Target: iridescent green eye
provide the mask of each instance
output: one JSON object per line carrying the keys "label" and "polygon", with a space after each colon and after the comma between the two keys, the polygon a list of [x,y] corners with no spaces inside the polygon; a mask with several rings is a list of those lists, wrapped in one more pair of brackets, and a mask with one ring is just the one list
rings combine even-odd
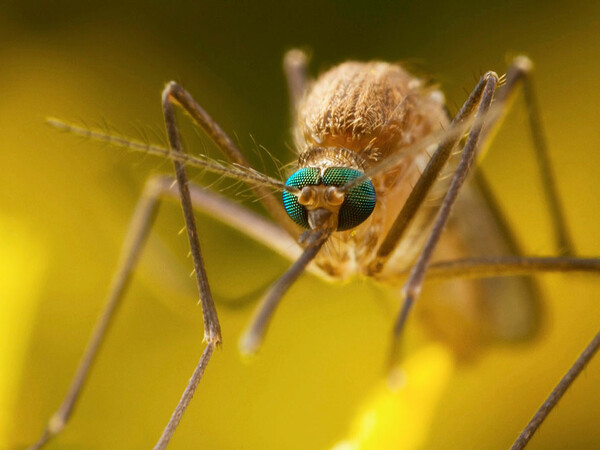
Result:
{"label": "iridescent green eye", "polygon": [[[366,220],[371,215],[376,203],[376,195],[374,187],[372,183],[369,179],[365,179],[364,181],[353,187],[345,194],[345,199],[339,211],[337,231],[344,231],[356,227]],[[341,167],[333,167],[327,169],[322,177],[324,185],[341,186],[363,175],[363,173],[353,169]]]}
{"label": "iridescent green eye", "polygon": [[[362,223],[371,215],[376,203],[376,196],[374,186],[368,178],[354,187],[347,192],[339,211],[337,231],[344,231],[355,227]],[[318,168],[312,167],[306,167],[298,170],[288,178],[285,185],[301,189],[308,185],[322,185],[340,187],[364,174],[360,171],[343,167],[333,167],[326,169],[322,177]],[[283,204],[286,211],[293,221],[305,228],[309,228],[307,208],[300,204],[297,196],[284,190],[283,195]]]}
{"label": "iridescent green eye", "polygon": [[[309,228],[308,217],[308,213],[305,207],[298,202],[298,198],[294,195],[286,191],[283,191],[283,204],[286,211],[292,220],[301,226],[308,229]],[[292,174],[286,182],[286,185],[300,189],[308,185],[317,185],[320,181],[320,172],[318,168],[310,167],[302,168]]]}

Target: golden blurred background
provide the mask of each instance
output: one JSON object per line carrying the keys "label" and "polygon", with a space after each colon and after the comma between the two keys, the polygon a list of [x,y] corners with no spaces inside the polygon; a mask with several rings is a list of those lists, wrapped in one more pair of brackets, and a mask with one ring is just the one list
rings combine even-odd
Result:
{"label": "golden blurred background", "polygon": [[[593,2],[391,2],[387,1],[279,2],[178,1],[164,2],[73,1],[51,2],[5,0],[0,6],[0,394],[0,448],[17,449],[34,442],[63,397],[102,303],[134,205],[149,174],[171,172],[170,163],[62,134],[44,125],[45,116],[54,116],[159,142],[164,140],[159,94],[166,81],[179,80],[261,168],[260,144],[285,163],[291,160],[288,105],[281,61],[285,51],[298,45],[313,51],[313,75],[345,59],[404,61],[437,79],[447,96],[450,111],[457,110],[484,70],[504,71],[511,57],[523,52],[536,63],[535,78],[561,195],[579,254],[600,255],[597,224],[600,220],[600,107],[600,5]],[[172,443],[172,448],[241,449],[323,449],[348,439],[360,413],[378,396],[398,294],[362,280],[336,287],[306,275],[291,289],[275,318],[263,350],[252,362],[241,361],[235,344],[260,292],[288,266],[283,259],[218,223],[199,215],[200,236],[224,332],[224,348],[216,353]],[[128,295],[70,424],[48,448],[144,449],[156,443],[203,349],[201,311],[198,307],[180,208],[175,202],[165,203]],[[384,416],[373,414],[380,448],[506,448],[600,326],[599,278],[570,274],[539,276],[546,307],[544,334],[527,345],[491,349],[472,365],[453,365],[442,350],[415,350],[416,373],[425,373],[420,389],[396,416],[393,397]],[[531,255],[547,255],[554,251],[528,132],[522,99],[518,101],[483,164],[521,242]],[[600,444],[600,362],[594,360],[533,440],[531,448],[598,448]],[[186,124],[182,126],[189,151],[219,155],[206,138]],[[407,334],[418,335],[418,321],[412,320]],[[204,184],[207,178],[195,171],[191,179]]]}

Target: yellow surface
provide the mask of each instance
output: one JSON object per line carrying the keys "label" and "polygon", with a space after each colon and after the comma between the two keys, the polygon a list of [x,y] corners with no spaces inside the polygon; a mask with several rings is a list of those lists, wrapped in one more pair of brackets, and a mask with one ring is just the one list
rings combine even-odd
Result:
{"label": "yellow surface", "polygon": [[36,300],[39,295],[42,274],[47,262],[45,254],[34,235],[32,227],[12,217],[0,217],[0,242],[3,242],[3,257],[0,261],[0,312],[0,372],[1,376],[0,381],[0,446],[4,448],[9,445],[12,432],[13,411],[18,407],[18,394],[21,382],[21,375],[25,369],[26,354],[22,351],[23,343],[29,340],[33,323],[31,319],[35,313]]}
{"label": "yellow surface", "polygon": [[403,370],[395,376],[400,379],[391,384],[385,378],[377,384],[356,416],[348,438],[335,446],[333,450],[377,449],[386,448],[418,449],[426,445],[431,429],[431,423],[437,409],[440,398],[446,388],[452,374],[454,365],[452,356],[446,347],[439,345],[433,345],[423,349],[406,359],[403,365]]}

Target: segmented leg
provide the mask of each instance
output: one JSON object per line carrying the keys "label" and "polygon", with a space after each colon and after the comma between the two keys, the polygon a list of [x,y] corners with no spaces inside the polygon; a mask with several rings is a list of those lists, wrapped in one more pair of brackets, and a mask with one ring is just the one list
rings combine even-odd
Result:
{"label": "segmented leg", "polygon": [[433,262],[429,267],[427,273],[427,281],[440,279],[473,278],[508,277],[523,275],[532,275],[549,272],[579,272],[600,273],[600,258],[586,258],[561,256],[555,257],[533,257],[511,256],[502,256],[500,257],[468,258],[455,260]]}
{"label": "segmented leg", "polygon": [[299,104],[307,87],[307,67],[309,59],[308,55],[304,51],[297,49],[292,49],[285,54],[284,59],[284,72],[286,76],[290,101],[292,120],[294,124]]}
{"label": "segmented leg", "polygon": [[521,450],[526,446],[534,434],[571,385],[597,352],[600,347],[600,332],[598,332],[579,356],[550,394],[511,447],[511,450]]}
{"label": "segmented leg", "polygon": [[275,311],[283,296],[290,287],[305,270],[309,263],[314,259],[329,237],[332,231],[321,231],[309,232],[303,253],[281,277],[273,283],[265,293],[258,306],[249,327],[244,333],[240,339],[239,344],[240,351],[244,354],[251,354],[257,351],[261,344],[271,319]]}
{"label": "segmented leg", "polygon": [[66,395],[58,409],[50,419],[41,437],[29,449],[37,449],[41,447],[50,439],[60,433],[70,418],[78,400],[108,329],[114,320],[115,314],[120,305],[153,223],[158,207],[158,200],[161,194],[167,189],[163,179],[156,178],[149,181],[146,185],[134,212],[124,241],[121,250],[120,257],[107,294],[104,308],[99,317]]}
{"label": "segmented leg", "polygon": [[[483,121],[491,104],[498,79],[496,73],[488,72],[482,79],[475,91],[469,98],[463,109],[471,103],[474,95],[479,92],[480,86],[482,86],[481,93],[476,96],[479,97],[477,112],[475,116],[475,121],[469,133],[457,168],[454,174],[449,188],[438,213],[427,241],[402,290],[404,299],[401,310],[394,327],[394,337],[392,347],[391,362],[395,361],[398,356],[399,347],[398,342],[408,315],[421,290],[427,269],[434,251],[450,214],[451,209],[466,178],[475,157],[480,134],[484,125]],[[432,157],[433,161],[440,150]]]}
{"label": "segmented leg", "polygon": [[[173,162],[191,251],[198,290],[202,307],[204,326],[204,339],[206,343],[206,347],[191,377],[185,390],[159,440],[154,449],[162,449],[166,448],[180,421],[183,414],[188,406],[213,352],[216,346],[221,343],[221,331],[216,310],[210,289],[199,242],[197,228],[192,205],[185,166],[182,162],[174,160]],[[173,92],[178,92],[180,97],[185,93],[177,84],[169,83],[163,91],[162,99],[163,109],[170,149],[175,153],[183,154],[174,111]]]}
{"label": "segmented leg", "polygon": [[[516,93],[518,85],[522,85],[525,102],[529,118],[529,126],[532,136],[533,146],[540,173],[543,188],[551,217],[555,244],[561,255],[575,255],[574,244],[568,232],[565,217],[556,186],[555,178],[549,156],[548,146],[543,127],[539,104],[536,97],[532,78],[533,63],[526,56],[518,56],[507,70],[506,83],[498,88],[495,97],[495,103],[501,107],[503,115],[508,112],[510,104]],[[494,133],[502,119],[502,115],[498,115],[484,127],[481,139],[484,146],[486,141],[490,142],[489,135]]]}

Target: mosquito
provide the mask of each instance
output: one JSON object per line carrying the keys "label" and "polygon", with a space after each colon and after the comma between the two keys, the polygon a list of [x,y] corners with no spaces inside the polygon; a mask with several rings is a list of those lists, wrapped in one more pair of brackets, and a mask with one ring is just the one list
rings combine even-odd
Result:
{"label": "mosquito", "polygon": [[[150,178],[135,209],[105,305],[64,400],[32,448],[40,448],[63,429],[72,414],[100,346],[151,229],[158,204],[163,197],[175,197],[181,201],[203,315],[205,347],[196,368],[155,448],[166,449],[216,348],[222,342],[221,331],[198,238],[193,208],[208,213],[289,258],[293,265],[265,292],[239,345],[242,352],[253,353],[261,346],[276,308],[292,284],[306,269],[328,280],[342,280],[355,276],[369,277],[390,285],[402,285],[402,304],[392,330],[390,367],[396,367],[401,358],[400,336],[426,279],[480,278],[477,298],[455,300],[470,307],[494,337],[512,341],[534,334],[537,328],[535,285],[527,278],[513,276],[552,271],[600,271],[600,258],[576,258],[556,190],[531,79],[532,64],[525,56],[516,57],[503,78],[491,71],[483,75],[455,117],[450,120],[441,91],[396,64],[381,62],[347,62],[336,66],[312,81],[308,79],[308,56],[300,50],[289,50],[283,61],[289,89],[297,155],[295,171],[283,182],[254,170],[239,148],[183,87],[173,81],[167,84],[161,97],[169,145],[167,149],[50,119],[53,126],[83,136],[172,159],[176,175]],[[472,166],[500,124],[519,85],[523,88],[529,113],[533,141],[552,218],[558,257],[523,257],[480,171],[466,181]],[[274,221],[270,221],[220,195],[188,181],[186,166],[193,166],[247,183]],[[183,153],[174,107],[181,107],[229,159],[229,164]],[[600,332],[577,360],[515,442],[513,448],[523,448],[557,401],[600,346]],[[460,241],[461,232],[468,225],[478,238]],[[465,336],[450,337],[459,348]],[[449,334],[439,323],[439,335]]]}

